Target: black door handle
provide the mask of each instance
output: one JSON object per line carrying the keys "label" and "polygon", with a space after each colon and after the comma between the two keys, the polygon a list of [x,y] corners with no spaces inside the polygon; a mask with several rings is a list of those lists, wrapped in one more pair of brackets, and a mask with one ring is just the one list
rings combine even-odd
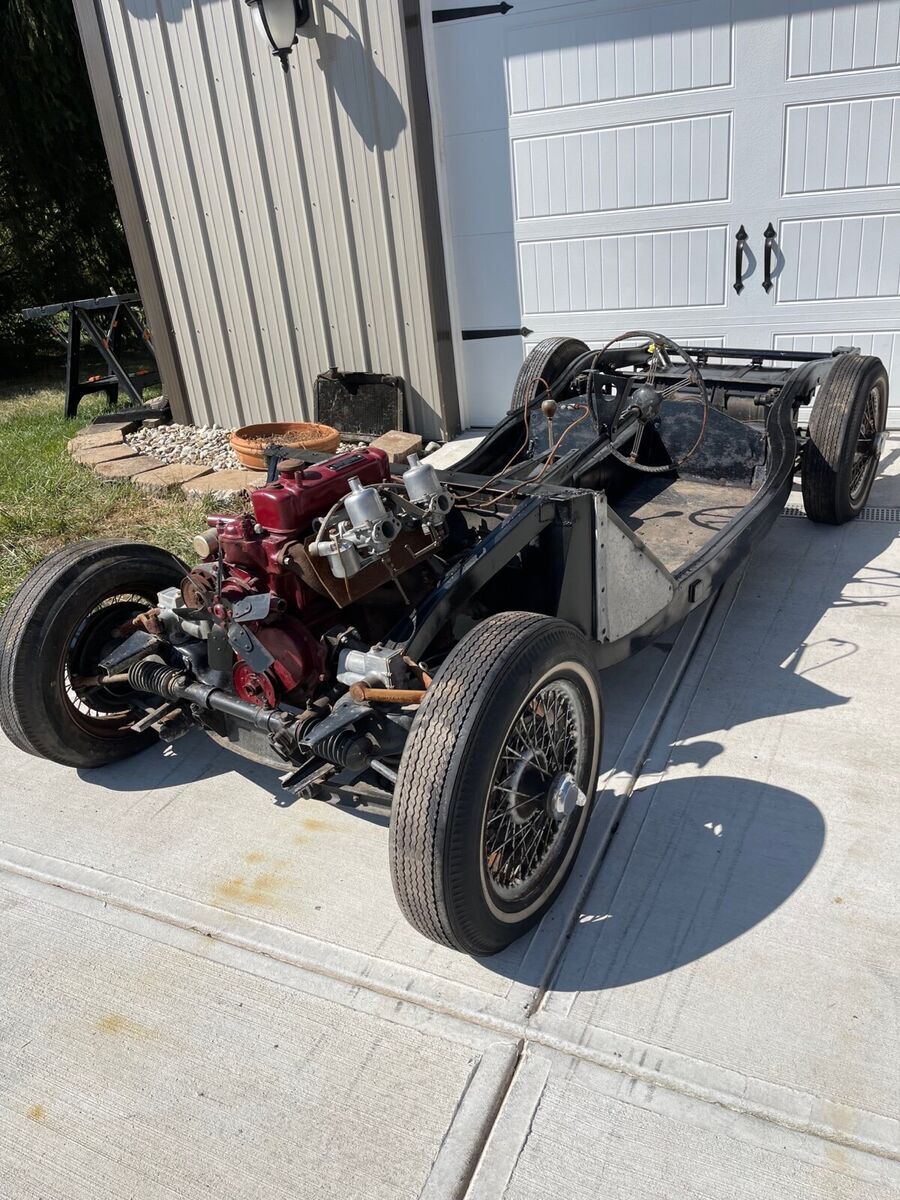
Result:
{"label": "black door handle", "polygon": [[744,287],[743,278],[743,257],[745,244],[748,238],[748,235],[743,225],[741,225],[736,235],[735,266],[735,274],[733,286],[736,293],[740,294]]}
{"label": "black door handle", "polygon": [[764,232],[765,243],[764,244],[764,277],[762,285],[764,289],[767,293],[771,291],[773,287],[772,272],[772,264],[773,248],[777,239],[777,233],[770,220]]}

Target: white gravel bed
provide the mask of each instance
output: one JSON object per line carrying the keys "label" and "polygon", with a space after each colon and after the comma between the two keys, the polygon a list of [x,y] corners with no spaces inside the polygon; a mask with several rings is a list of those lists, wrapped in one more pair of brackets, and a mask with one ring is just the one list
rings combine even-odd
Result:
{"label": "white gravel bed", "polygon": [[[240,468],[241,464],[230,445],[229,439],[232,431],[215,425],[203,427],[174,424],[151,427],[144,427],[126,436],[127,443],[140,453],[150,455],[166,465],[181,463],[206,466],[219,471]],[[336,453],[358,448],[364,444],[342,444]]]}
{"label": "white gravel bed", "polygon": [[145,427],[126,436],[127,443],[140,453],[150,455],[167,465],[180,463],[206,466],[218,470],[236,469],[241,466],[229,443],[230,431],[217,426],[199,427],[175,424]]}

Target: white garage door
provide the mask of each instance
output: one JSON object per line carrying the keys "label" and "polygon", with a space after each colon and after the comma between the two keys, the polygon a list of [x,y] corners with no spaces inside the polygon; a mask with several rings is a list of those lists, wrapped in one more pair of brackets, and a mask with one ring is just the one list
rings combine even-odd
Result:
{"label": "white garage door", "polygon": [[[711,344],[808,349],[853,344],[882,356],[893,373],[895,424],[900,424],[900,32],[900,0],[869,0],[834,7],[814,0],[688,0],[622,8],[621,0],[518,0],[507,13],[440,20],[441,11],[460,7],[435,0],[430,72],[465,419],[472,425],[491,424],[506,410],[515,374],[529,345],[551,334],[573,334],[594,345],[627,328],[647,328]],[[736,279],[737,234],[747,232],[740,280]]]}

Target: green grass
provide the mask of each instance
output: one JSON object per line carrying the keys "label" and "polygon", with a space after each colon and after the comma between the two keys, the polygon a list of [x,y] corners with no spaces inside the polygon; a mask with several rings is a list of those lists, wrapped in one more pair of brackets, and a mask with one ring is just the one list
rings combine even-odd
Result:
{"label": "green grass", "polygon": [[90,397],[81,402],[77,420],[64,420],[62,387],[56,380],[39,379],[17,383],[0,383],[0,612],[27,573],[51,551],[80,539],[122,536],[150,542],[190,559],[189,538],[204,526],[209,504],[189,501],[176,490],[164,498],[152,498],[129,483],[104,483],[88,468],[74,463],[65,450],[68,440],[105,407],[105,396]]}

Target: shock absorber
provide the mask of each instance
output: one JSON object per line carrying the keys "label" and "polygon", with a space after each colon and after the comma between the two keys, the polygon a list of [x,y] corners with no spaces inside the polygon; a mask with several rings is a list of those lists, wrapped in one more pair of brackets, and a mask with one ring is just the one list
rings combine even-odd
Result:
{"label": "shock absorber", "polygon": [[[269,734],[282,735],[288,732],[292,742],[304,752],[313,754],[339,767],[356,771],[363,771],[375,757],[366,735],[345,726],[328,729],[330,718],[312,720],[308,713],[299,717],[280,710],[262,707],[242,700],[219,688],[191,679],[185,671],[170,666],[157,656],[150,656],[132,665],[128,673],[128,681],[134,690],[176,701],[183,701],[203,709],[218,711]],[[316,738],[316,728],[325,726],[324,734]]]}

